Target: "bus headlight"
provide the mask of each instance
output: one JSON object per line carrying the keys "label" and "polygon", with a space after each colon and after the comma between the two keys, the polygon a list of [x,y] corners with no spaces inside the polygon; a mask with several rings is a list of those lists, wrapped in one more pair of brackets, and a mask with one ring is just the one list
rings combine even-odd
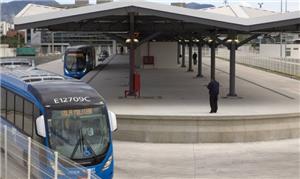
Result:
{"label": "bus headlight", "polygon": [[112,155],[111,155],[104,165],[102,169],[102,171],[103,171],[107,170],[110,166],[112,162]]}
{"label": "bus headlight", "polygon": [[65,69],[64,70],[66,74],[69,74],[69,71]]}

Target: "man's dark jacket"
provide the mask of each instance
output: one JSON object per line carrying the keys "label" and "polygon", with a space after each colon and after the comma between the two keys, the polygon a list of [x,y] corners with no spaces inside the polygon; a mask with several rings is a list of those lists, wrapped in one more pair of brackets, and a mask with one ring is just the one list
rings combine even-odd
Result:
{"label": "man's dark jacket", "polygon": [[209,94],[214,96],[218,96],[219,92],[219,83],[215,80],[213,80],[208,84],[207,88],[209,89]]}

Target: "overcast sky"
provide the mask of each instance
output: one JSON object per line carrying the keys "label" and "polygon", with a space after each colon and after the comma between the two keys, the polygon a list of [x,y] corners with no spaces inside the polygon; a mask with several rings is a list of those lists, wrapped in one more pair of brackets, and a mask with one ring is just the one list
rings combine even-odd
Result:
{"label": "overcast sky", "polygon": [[[226,1],[230,4],[238,4],[246,6],[256,7],[257,8],[258,7],[258,3],[263,3],[263,9],[268,10],[279,11],[280,13],[281,1],[283,2],[283,11],[285,11],[285,4],[287,1],[287,10],[290,11],[295,11],[300,10],[300,0],[228,0]],[[168,4],[172,2],[184,2],[188,3],[189,2],[206,3],[212,4],[218,7],[224,5],[224,0],[149,0],[147,1],[154,2]],[[58,2],[62,4],[71,4],[75,2],[75,0],[55,0]],[[8,2],[13,0],[0,0],[0,2]],[[90,0],[90,3],[94,4],[97,0]],[[116,1],[125,1],[123,0],[113,0]],[[124,0],[127,1],[129,0]]]}

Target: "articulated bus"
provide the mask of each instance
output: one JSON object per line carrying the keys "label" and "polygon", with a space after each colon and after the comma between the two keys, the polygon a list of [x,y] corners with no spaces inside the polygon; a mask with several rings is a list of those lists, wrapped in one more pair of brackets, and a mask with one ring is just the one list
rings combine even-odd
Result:
{"label": "articulated bus", "polygon": [[79,79],[81,78],[87,73],[91,70],[95,68],[99,63],[99,62],[96,58],[95,48],[93,46],[85,45],[78,45],[80,46],[76,46],[68,47],[65,52],[63,57],[64,65],[64,75],[75,78]]}
{"label": "articulated bus", "polygon": [[[108,110],[103,99],[97,92],[97,91],[82,81],[70,79],[45,71],[37,69],[21,70],[8,71],[1,73],[1,118],[12,127],[22,133],[33,138],[33,139],[77,163],[85,167],[90,169],[101,178],[113,178],[113,167],[114,163],[113,159],[112,132],[117,130],[116,115]],[[68,176],[65,178],[76,178],[73,176]],[[78,177],[87,177],[85,176],[75,176]]]}
{"label": "articulated bus", "polygon": [[15,69],[23,70],[31,68],[34,64],[34,60],[30,58],[25,57],[6,57],[4,58],[0,58],[0,69],[1,71],[10,70],[17,70]]}

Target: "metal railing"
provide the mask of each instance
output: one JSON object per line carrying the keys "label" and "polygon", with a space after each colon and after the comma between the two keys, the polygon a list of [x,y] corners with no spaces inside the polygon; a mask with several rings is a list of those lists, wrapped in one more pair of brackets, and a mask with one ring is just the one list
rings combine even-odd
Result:
{"label": "metal railing", "polygon": [[77,178],[96,179],[100,178],[90,169],[87,169],[82,166],[75,163],[60,155],[56,152],[51,150],[19,132],[15,129],[7,126],[0,122],[0,146],[1,150],[0,161],[0,179],[27,178],[27,179],[34,178],[49,178],[53,179],[68,178]]}
{"label": "metal railing", "polygon": [[[300,77],[300,57],[299,59],[291,58],[280,58],[264,56],[255,52],[249,51],[237,50],[236,53],[236,62],[242,64],[250,66],[257,67],[272,71],[281,73],[292,76]],[[216,51],[216,57],[226,60],[229,60],[229,50],[226,48],[217,48]],[[210,53],[208,48],[204,48],[203,55],[206,56],[210,56]]]}

